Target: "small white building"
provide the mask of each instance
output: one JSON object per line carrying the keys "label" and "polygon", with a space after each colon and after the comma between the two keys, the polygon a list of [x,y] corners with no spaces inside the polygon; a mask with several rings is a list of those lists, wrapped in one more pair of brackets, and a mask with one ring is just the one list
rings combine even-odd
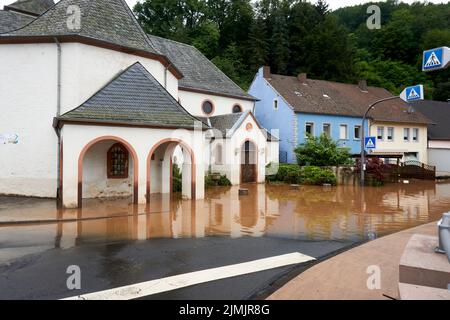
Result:
{"label": "small white building", "polygon": [[[62,0],[55,5],[46,0],[26,0],[38,7],[47,3],[47,9],[39,16],[28,15],[25,22],[15,21],[9,28],[2,20],[0,41],[0,194],[46,197],[58,197],[65,207],[81,207],[83,198],[122,196],[131,196],[135,204],[148,202],[152,193],[171,193],[172,164],[176,148],[182,157],[183,194],[186,198],[201,199],[204,195],[204,178],[208,171],[226,174],[233,183],[264,181],[266,163],[278,162],[277,139],[263,130],[253,116],[255,98],[247,94],[219,70],[194,47],[145,34],[124,0]],[[220,140],[224,140],[221,161],[211,160]],[[0,11],[0,18],[11,14],[10,10]],[[219,136],[227,126],[231,131]],[[235,120],[230,127],[229,119]]]}

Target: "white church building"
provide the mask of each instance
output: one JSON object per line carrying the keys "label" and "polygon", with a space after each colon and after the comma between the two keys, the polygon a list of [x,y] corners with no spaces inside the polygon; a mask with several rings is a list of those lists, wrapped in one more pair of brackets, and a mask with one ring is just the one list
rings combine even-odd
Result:
{"label": "white church building", "polygon": [[124,0],[62,0],[55,4],[50,0],[19,0],[0,10],[0,194],[58,198],[65,208],[81,207],[83,198],[130,196],[134,203],[147,203],[151,194],[171,193],[172,167],[176,152],[178,161],[182,160],[182,194],[189,199],[202,199],[204,195],[204,178],[207,173],[225,174],[233,184],[265,182],[265,165],[278,162],[278,138],[262,128],[253,115],[256,98],[246,93],[192,46],[149,35],[144,32]]}

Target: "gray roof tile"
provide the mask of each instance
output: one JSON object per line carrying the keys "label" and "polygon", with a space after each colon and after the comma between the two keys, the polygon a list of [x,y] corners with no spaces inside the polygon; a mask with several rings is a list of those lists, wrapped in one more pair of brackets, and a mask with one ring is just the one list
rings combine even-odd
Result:
{"label": "gray roof tile", "polygon": [[15,2],[6,6],[5,5],[6,9],[12,10],[16,10],[36,15],[39,15],[43,13],[55,4],[53,0],[19,0]]}
{"label": "gray roof tile", "polygon": [[158,49],[163,54],[167,56],[183,74],[185,76],[179,82],[180,89],[184,88],[197,90],[224,95],[241,98],[249,100],[257,100],[243,90],[229,78],[208,59],[198,50],[193,46],[167,39],[151,35],[147,35],[154,47]]}
{"label": "gray roof tile", "polygon": [[33,17],[18,13],[16,13],[12,11],[0,10],[0,33],[3,33],[18,29],[22,27],[30,22],[34,19]]}
{"label": "gray roof tile", "polygon": [[427,100],[422,101],[417,101],[411,103],[414,108],[431,120],[432,120],[433,124],[428,124],[428,135],[431,140],[450,140],[450,103],[446,102]]}
{"label": "gray roof tile", "polygon": [[[122,124],[177,128],[185,128],[192,129],[199,120],[187,112],[159,83],[140,63],[136,63],[121,73],[93,96],[80,106],[60,116],[59,120],[94,122],[118,123]],[[208,128],[204,123],[203,130]]]}
{"label": "gray roof tile", "polygon": [[[22,37],[35,36],[81,36],[114,44],[129,48],[141,50],[159,55],[159,52],[153,47],[143,31],[126,3],[122,0],[62,0],[55,5],[32,22],[22,28],[6,34],[2,36]],[[69,29],[67,21],[68,20],[67,8],[72,5],[79,6],[81,13],[81,29]]]}

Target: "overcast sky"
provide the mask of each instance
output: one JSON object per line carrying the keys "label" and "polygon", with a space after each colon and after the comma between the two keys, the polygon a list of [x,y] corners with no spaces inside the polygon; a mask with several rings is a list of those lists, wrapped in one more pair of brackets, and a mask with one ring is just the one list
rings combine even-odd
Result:
{"label": "overcast sky", "polygon": [[[329,3],[331,9],[338,9],[336,8],[352,5],[356,5],[358,4],[370,2],[370,0],[330,0],[326,1]],[[4,5],[9,4],[15,1],[16,0],[0,0],[0,6],[2,9]],[[132,8],[137,1],[139,0],[126,0],[130,7]],[[449,1],[441,0],[430,0],[426,2],[438,3],[446,3]],[[415,2],[414,0],[403,0],[402,2],[410,3]],[[317,1],[311,0],[309,1],[313,3]],[[421,0],[420,2],[424,2],[426,1]]]}

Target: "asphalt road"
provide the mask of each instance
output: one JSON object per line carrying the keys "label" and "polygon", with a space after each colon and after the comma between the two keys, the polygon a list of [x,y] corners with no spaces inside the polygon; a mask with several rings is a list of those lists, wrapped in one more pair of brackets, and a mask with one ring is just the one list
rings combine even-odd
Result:
{"label": "asphalt road", "polygon": [[[306,241],[263,237],[259,238],[247,237],[233,239],[226,237],[208,237],[196,239],[154,239],[146,241],[134,241],[87,245],[65,249],[52,249],[39,254],[29,255],[0,266],[0,299],[58,299],[83,294],[190,272],[234,264],[295,252],[299,252],[320,259],[336,251],[354,245],[354,242],[328,241]],[[276,281],[293,273],[301,271],[304,265],[292,265],[246,275],[210,282],[146,297],[148,299],[246,299],[263,297],[271,288]],[[81,270],[81,290],[67,290],[66,281],[69,276],[66,272],[69,265],[78,265]]]}

